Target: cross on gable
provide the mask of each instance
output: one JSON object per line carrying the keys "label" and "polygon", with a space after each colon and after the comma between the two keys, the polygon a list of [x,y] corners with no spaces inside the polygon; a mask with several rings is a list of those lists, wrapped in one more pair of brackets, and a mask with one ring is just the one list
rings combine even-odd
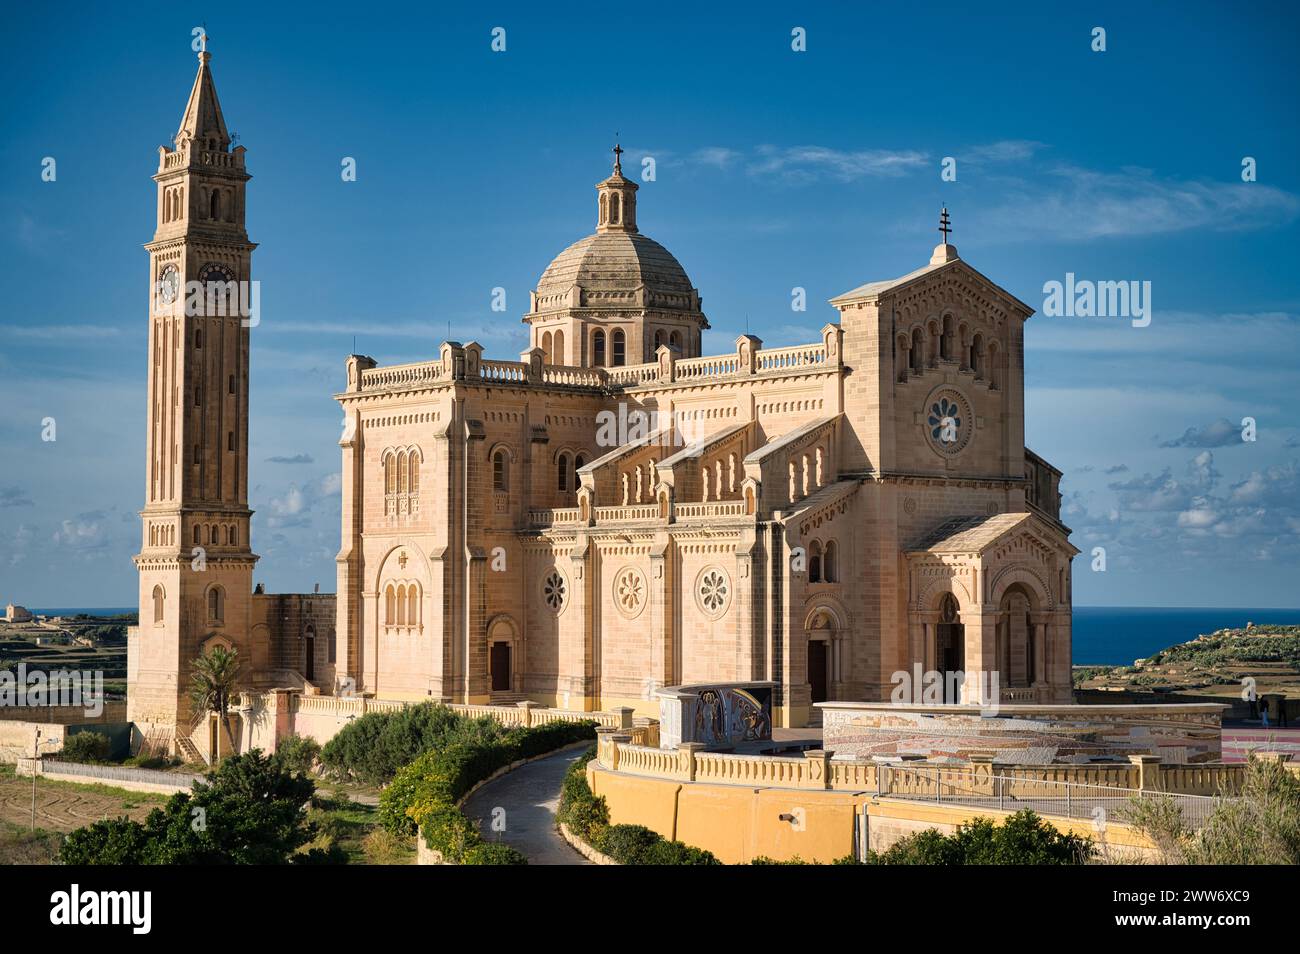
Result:
{"label": "cross on gable", "polygon": [[407,556],[404,551],[400,553],[398,561],[401,568],[405,570],[408,560]]}
{"label": "cross on gable", "polygon": [[952,230],[950,226],[950,220],[948,211],[945,205],[941,212],[939,231],[943,234],[943,244],[948,244],[948,238]]}

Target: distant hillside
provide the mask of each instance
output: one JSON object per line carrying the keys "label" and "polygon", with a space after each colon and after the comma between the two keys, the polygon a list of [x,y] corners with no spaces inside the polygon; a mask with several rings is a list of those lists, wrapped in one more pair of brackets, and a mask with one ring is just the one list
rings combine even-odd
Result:
{"label": "distant hillside", "polygon": [[1162,692],[1198,691],[1202,694],[1239,696],[1246,678],[1254,678],[1258,692],[1278,692],[1300,695],[1300,625],[1261,625],[1248,628],[1223,629],[1165,649],[1130,666],[1106,667],[1074,667],[1075,688],[1116,691],[1123,690]]}

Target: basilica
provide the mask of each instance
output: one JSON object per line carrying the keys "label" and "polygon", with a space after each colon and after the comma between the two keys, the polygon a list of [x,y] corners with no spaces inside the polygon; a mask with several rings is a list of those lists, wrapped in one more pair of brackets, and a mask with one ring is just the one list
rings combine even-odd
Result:
{"label": "basilica", "polygon": [[529,701],[570,710],[658,712],[657,689],[688,683],[770,681],[775,725],[803,726],[819,718],[814,702],[890,699],[902,672],[994,672],[1002,701],[1065,704],[1071,697],[1071,561],[1076,552],[1060,519],[1059,471],[1024,446],[1023,326],[1033,310],[964,261],[947,238],[910,274],[857,286],[830,300],[837,320],[808,330],[808,344],[774,348],[743,334],[725,354],[702,354],[706,303],[675,256],[640,230],[646,208],[619,161],[595,189],[595,231],[562,250],[540,276],[523,319],[531,346],[514,360],[489,359],[478,342],[444,341],[435,356],[388,367],[362,354],[347,356],[338,400],[345,423],[341,439],[342,516],[336,595],[253,593],[247,481],[249,321],[177,308],[176,284],[250,281],[253,245],[245,231],[245,147],[231,146],[205,51],[174,145],[159,151],[157,231],[151,244],[149,436],[140,572],[140,626],[130,649],[131,720],[183,736],[194,724],[184,694],[192,658],[216,644],[240,648],[249,684],[315,693],[476,704]]}

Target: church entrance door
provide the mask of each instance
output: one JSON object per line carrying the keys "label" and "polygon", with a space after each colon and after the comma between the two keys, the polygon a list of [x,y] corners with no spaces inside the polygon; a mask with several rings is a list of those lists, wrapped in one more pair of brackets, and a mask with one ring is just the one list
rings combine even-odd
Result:
{"label": "church entrance door", "polygon": [[497,642],[492,644],[490,652],[491,684],[492,691],[509,691],[511,687],[511,648],[509,643],[503,642]]}
{"label": "church entrance door", "polygon": [[828,663],[827,641],[818,639],[808,641],[808,677],[811,690],[811,699],[813,703],[828,701],[828,679],[827,675]]}

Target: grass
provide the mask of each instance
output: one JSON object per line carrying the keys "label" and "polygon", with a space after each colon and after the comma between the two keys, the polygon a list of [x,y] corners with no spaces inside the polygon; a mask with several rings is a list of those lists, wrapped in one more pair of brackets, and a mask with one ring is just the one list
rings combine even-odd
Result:
{"label": "grass", "polygon": [[415,848],[409,839],[398,839],[388,834],[379,823],[377,807],[354,801],[345,793],[337,792],[332,793],[318,792],[312,801],[309,820],[318,826],[320,833],[314,845],[319,847],[336,846],[346,853],[349,864],[371,865],[398,864],[413,864],[416,856]]}

